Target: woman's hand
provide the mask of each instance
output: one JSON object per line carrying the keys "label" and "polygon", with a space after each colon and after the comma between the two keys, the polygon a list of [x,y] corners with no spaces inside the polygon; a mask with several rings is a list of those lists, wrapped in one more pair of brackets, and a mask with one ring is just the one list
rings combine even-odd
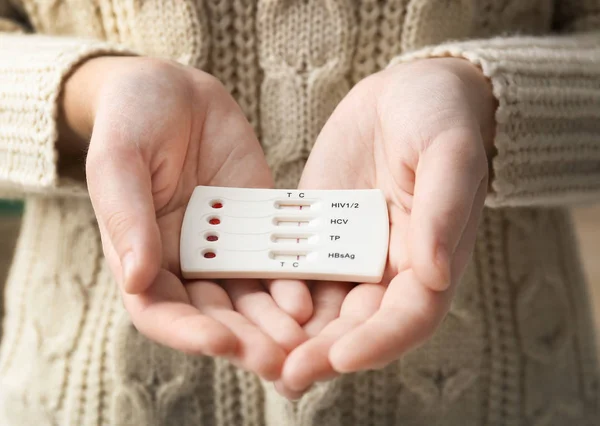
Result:
{"label": "woman's hand", "polygon": [[[205,73],[170,62],[143,58],[107,57],[93,59],[81,66],[69,79],[65,87],[63,106],[65,125],[63,135],[70,141],[84,141],[91,135],[86,164],[87,185],[99,225],[106,258],[121,288],[125,306],[138,330],[155,341],[187,353],[228,357],[232,362],[269,380],[278,378],[287,352],[298,345],[307,336],[297,323],[310,315],[310,298],[308,292],[284,306],[288,312],[280,307],[258,280],[225,281],[219,284],[205,281],[182,282],[179,265],[179,244],[181,224],[189,198],[197,185],[253,187],[272,187],[272,179],[259,144],[241,110],[218,81]],[[271,291],[277,300],[277,284],[271,284]]]}
{"label": "woman's hand", "polygon": [[444,58],[424,60],[396,66],[368,78],[356,86],[336,109],[320,134],[303,173],[300,187],[332,189],[377,188],[382,189],[389,204],[390,236],[388,263],[383,281],[379,284],[311,283],[314,314],[304,327],[312,338],[292,351],[285,363],[281,381],[277,383],[278,390],[289,397],[298,397],[315,382],[332,378],[336,374],[383,367],[431,336],[448,311],[455,287],[471,255],[488,185],[488,159],[492,150],[495,103],[489,83],[475,66],[461,59]]}

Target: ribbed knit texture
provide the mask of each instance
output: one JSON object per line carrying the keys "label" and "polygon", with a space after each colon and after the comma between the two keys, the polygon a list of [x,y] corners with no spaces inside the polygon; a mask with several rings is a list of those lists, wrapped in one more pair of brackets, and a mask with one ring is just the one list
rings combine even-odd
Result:
{"label": "ribbed knit texture", "polygon": [[527,38],[502,38],[446,44],[413,52],[395,59],[391,65],[420,58],[437,57],[462,57],[479,66],[491,81],[499,104],[496,114],[496,131],[495,146],[498,152],[493,163],[492,191],[487,199],[490,206],[548,205],[596,201],[600,194],[600,78],[600,37],[596,32],[567,37]]}
{"label": "ribbed knit texture", "polygon": [[0,193],[19,190],[27,190],[34,192],[65,191],[78,188],[73,184],[60,187],[56,167],[57,159],[54,145],[57,135],[58,98],[60,94],[61,83],[74,66],[88,58],[109,53],[116,54],[123,50],[115,46],[110,46],[106,43],[86,39],[0,34],[0,76],[1,80],[0,99]]}
{"label": "ribbed knit texture", "polygon": [[[600,0],[143,0],[86,1],[82,0],[0,0],[0,157],[0,191],[27,199],[23,227],[6,289],[3,339],[0,345],[0,426],[198,426],[344,426],[599,425],[600,381],[587,291],[565,205],[599,198],[600,181],[600,35],[582,32],[600,28]],[[456,56],[479,65],[491,82],[498,102],[492,189],[484,213],[474,253],[447,319],[429,342],[383,370],[342,376],[332,382],[317,384],[300,402],[290,403],[276,394],[271,386],[221,360],[186,356],[148,341],[131,326],[103,257],[97,225],[85,189],[58,176],[55,151],[57,107],[63,81],[77,64],[92,56],[130,52],[173,59],[205,70],[221,79],[242,107],[259,136],[279,187],[295,186],[318,132],[335,106],[356,82],[380,69],[419,57]],[[24,21],[42,36],[24,35]]]}

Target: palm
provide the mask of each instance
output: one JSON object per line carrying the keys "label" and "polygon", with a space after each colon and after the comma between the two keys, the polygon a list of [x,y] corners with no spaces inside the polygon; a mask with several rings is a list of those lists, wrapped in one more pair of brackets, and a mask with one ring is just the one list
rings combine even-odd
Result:
{"label": "palm", "polygon": [[[88,164],[90,193],[98,199],[123,192],[138,210],[135,216],[141,223],[144,254],[137,277],[135,294],[123,293],[124,303],[136,327],[145,335],[163,344],[189,353],[227,356],[231,361],[268,379],[273,379],[278,376],[287,351],[298,345],[305,335],[295,319],[279,308],[260,281],[244,280],[216,282],[182,280],[179,265],[179,246],[181,227],[188,201],[197,185],[253,187],[272,187],[271,175],[252,130],[238,107],[220,85],[203,81],[203,75],[194,70],[183,70],[169,66],[149,76],[138,77],[115,88],[116,96],[107,95],[110,107],[100,107],[97,115]],[[106,256],[114,271],[120,271],[120,258],[115,247],[119,242],[106,229],[131,225],[114,212],[107,217],[115,219],[100,222]],[[144,161],[136,167],[136,161],[126,162],[131,140],[135,141]],[[94,148],[100,144],[112,144],[111,161],[94,155]],[[123,124],[123,111],[144,111],[137,120]],[[113,175],[120,177],[114,181],[103,180],[101,186],[93,186],[96,175]],[[116,164],[113,157],[125,158],[125,162]]]}
{"label": "palm", "polygon": [[[436,88],[433,84],[420,91],[410,84],[409,75],[393,81],[409,81],[406,85],[390,84],[390,80],[373,80],[365,86],[360,85],[344,99],[334,112],[321,132],[303,173],[300,186],[304,188],[345,189],[377,188],[382,190],[388,203],[390,226],[390,241],[387,266],[381,284],[361,284],[317,282],[311,285],[314,313],[305,328],[312,338],[291,353],[284,367],[283,380],[278,385],[281,392],[291,396],[302,392],[314,382],[331,377],[339,373],[381,367],[395,360],[401,354],[428,338],[447,312],[453,291],[437,291],[425,284],[455,281],[462,272],[470,255],[478,218],[486,188],[483,177],[473,172],[475,198],[473,211],[447,211],[444,205],[436,212],[429,211],[438,208],[431,200],[447,201],[453,185],[451,170],[421,171],[432,167],[419,158],[423,148],[443,134],[451,150],[453,142],[460,141],[459,152],[480,136],[469,123],[469,114],[461,97],[451,98],[436,97],[420,110],[411,103],[411,95],[420,100]],[[445,231],[446,225],[458,229],[460,242],[452,247],[453,255],[446,274],[437,269],[431,247],[414,241],[437,238],[432,229]],[[444,188],[444,180],[436,181],[436,173],[447,173],[448,187]],[[452,91],[452,86],[438,80],[442,90]],[[442,223],[447,216],[454,217],[455,224]],[[457,183],[467,188],[473,185],[462,181]],[[449,121],[444,115],[449,111],[454,114]],[[475,150],[473,161],[482,161]],[[434,152],[429,157],[442,158]],[[449,123],[458,127],[443,128]]]}

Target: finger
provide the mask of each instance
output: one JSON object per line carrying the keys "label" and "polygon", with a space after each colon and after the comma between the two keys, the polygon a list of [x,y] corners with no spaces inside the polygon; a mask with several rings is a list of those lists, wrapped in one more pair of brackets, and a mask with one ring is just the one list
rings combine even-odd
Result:
{"label": "finger", "polygon": [[300,400],[302,396],[310,390],[310,387],[301,391],[294,391],[287,387],[285,385],[282,380],[278,380],[274,382],[274,387],[277,393],[278,393],[285,398],[291,401],[296,401]]}
{"label": "finger", "polygon": [[[131,317],[133,323],[140,332],[149,338],[163,345],[194,355],[222,356],[234,353],[237,348],[238,341],[235,335],[226,327],[219,322],[202,314],[191,305],[185,289],[176,276],[165,270],[161,270],[155,281],[148,290],[138,295],[123,294],[124,304]],[[208,299],[219,298],[218,294],[208,295]]]}
{"label": "finger", "polygon": [[100,234],[103,252],[106,260],[110,268],[113,273],[115,280],[119,283],[122,281],[120,261],[116,252],[109,238],[108,239],[108,234],[104,226],[101,222],[97,222]]}
{"label": "finger", "polygon": [[487,179],[483,179],[477,191],[470,215],[468,223],[454,254],[452,261],[452,281],[453,285],[458,282],[464,271],[472,255],[476,241],[477,233],[485,199],[487,195],[488,187]]}
{"label": "finger", "polygon": [[300,346],[289,354],[285,362],[283,370],[281,383],[277,388],[284,396],[288,395],[292,396],[304,393],[314,382],[332,379],[338,375],[330,363],[328,355],[330,349],[336,340],[357,326],[360,321],[358,318],[350,317],[338,318],[329,323],[319,334]]}
{"label": "finger", "polygon": [[86,166],[87,180],[90,197],[97,217],[106,233],[104,237],[110,242],[118,257],[121,271],[113,270],[115,277],[121,276],[122,288],[128,293],[140,293],[149,287],[158,272],[161,261],[161,242],[154,209],[149,171],[137,149],[131,144],[109,143],[112,136],[96,132],[92,137]]}
{"label": "finger", "polygon": [[258,280],[224,280],[222,284],[231,299],[234,309],[259,327],[265,333],[288,353],[309,338],[306,333],[297,322],[277,305],[269,293],[266,292],[264,288]]}
{"label": "finger", "polygon": [[487,173],[487,163],[482,143],[476,130],[452,130],[440,135],[422,155],[417,166],[413,205],[411,216],[409,234],[409,248],[411,264],[420,281],[432,290],[442,291],[448,288],[451,279],[450,266],[451,258],[467,225],[476,192]]}
{"label": "finger", "polygon": [[431,290],[420,282],[412,271],[408,270],[399,274],[390,284],[382,301],[380,309],[364,323],[341,338],[333,346],[329,354],[329,359],[333,368],[340,373],[344,373],[382,367],[395,360],[408,350],[416,346],[431,335],[444,316],[450,303],[451,291],[439,292]]}
{"label": "finger", "polygon": [[187,290],[193,305],[197,307],[203,313],[227,327],[237,339],[238,343],[237,349],[232,359],[237,366],[246,370],[253,372],[268,381],[276,380],[280,375],[286,353],[273,339],[264,333],[241,314],[233,310],[227,294],[219,285],[210,282],[196,281],[187,285]]}
{"label": "finger", "polygon": [[297,280],[278,279],[276,280],[267,280],[263,283],[268,290],[272,298],[279,307],[281,309],[293,318],[297,323],[301,325],[305,324],[312,315],[313,311],[312,301],[310,291],[305,281]]}
{"label": "finger", "polygon": [[[378,328],[376,321],[380,321],[380,326],[385,327],[390,324],[399,322],[392,316],[393,311],[402,311],[401,307],[396,304],[393,300],[412,300],[421,300],[426,299],[417,297],[417,292],[432,293],[425,297],[433,296],[434,303],[431,303],[429,308],[416,310],[424,316],[423,320],[407,326],[411,328],[416,332],[413,337],[407,336],[403,343],[399,337],[390,338],[390,342],[395,339],[398,343],[398,347],[392,348],[391,355],[386,356],[385,341],[380,342],[381,346],[377,347],[378,341],[373,342],[375,347],[371,347],[372,355],[381,354],[369,360],[355,360],[355,367],[344,370],[339,367],[340,371],[348,372],[371,368],[380,368],[395,360],[403,353],[417,344],[431,334],[445,313],[450,299],[450,294],[440,297],[439,293],[429,291],[417,282],[413,281],[416,291],[413,296],[408,295],[410,288],[406,289],[407,294],[403,296],[395,294],[400,290],[405,290],[397,286],[397,279],[391,287],[389,295],[386,299],[383,307],[389,309],[390,313],[383,311],[377,314],[368,324],[373,325]],[[452,282],[456,282],[462,273],[472,253],[484,201],[487,194],[487,179],[483,179],[477,191],[468,223],[453,257],[452,272]],[[354,337],[357,342],[364,342],[370,335],[381,336],[379,332],[370,331],[366,328],[358,328]],[[332,359],[337,351],[354,350],[350,348],[344,349],[335,349],[331,353]],[[358,359],[361,354],[355,354]],[[340,346],[345,343],[339,342]],[[399,334],[401,330],[396,330]],[[420,314],[416,317],[421,318]]]}
{"label": "finger", "polygon": [[289,355],[285,363],[282,375],[282,384],[278,387],[286,395],[292,395],[303,392],[315,382],[331,379],[338,374],[333,368],[329,359],[329,350],[336,341],[368,319],[379,307],[384,291],[382,286],[371,284],[364,284],[356,287],[349,293],[343,305],[340,316],[331,322],[316,336],[300,346]]}
{"label": "finger", "polygon": [[310,320],[304,324],[304,328],[309,336],[315,336],[320,333],[323,328],[333,320],[338,317],[343,301],[353,287],[350,283],[344,282],[318,281],[311,286],[311,292],[313,308],[313,314]]}

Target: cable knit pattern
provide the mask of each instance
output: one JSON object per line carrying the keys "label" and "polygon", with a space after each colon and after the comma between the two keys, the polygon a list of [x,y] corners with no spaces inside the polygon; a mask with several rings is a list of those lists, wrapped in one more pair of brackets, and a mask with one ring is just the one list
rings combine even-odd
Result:
{"label": "cable knit pattern", "polygon": [[[411,0],[408,5],[406,20],[402,35],[402,46],[404,51],[412,50],[427,45],[437,44],[446,40],[464,38],[471,33],[471,24],[473,20],[473,12],[474,2],[470,0],[438,1],[437,0]],[[430,27],[420,24],[423,22],[435,22],[437,26],[436,31],[431,31]]]}
{"label": "cable knit pattern", "polygon": [[258,63],[256,33],[255,29],[256,3],[250,0],[207,0],[207,8],[211,15],[211,37],[212,43],[209,66],[204,68],[209,72],[221,80],[236,99],[257,133],[259,132],[258,91],[257,81],[260,73]]}
{"label": "cable knit pattern", "polygon": [[357,36],[352,65],[351,82],[354,84],[371,74],[385,67],[388,62],[396,55],[400,53],[401,46],[398,42],[401,38],[404,17],[409,0],[392,0],[384,3],[373,0],[364,0],[358,9]]}
{"label": "cable knit pattern", "polygon": [[265,74],[261,90],[262,136],[265,152],[279,187],[294,187],[311,148],[326,119],[349,89],[349,85],[343,76],[349,71],[355,27],[350,0],[323,0],[296,1],[273,0],[259,2],[258,29],[260,62]]}
{"label": "cable knit pattern", "polygon": [[[583,32],[600,28],[600,0],[119,0],[90,2],[82,0],[0,0],[0,185],[2,193],[27,199],[22,231],[5,291],[4,333],[0,347],[0,424],[8,426],[213,426],[300,426],[471,425],[592,426],[600,423],[600,379],[588,297],[567,212],[554,206],[597,199],[600,193],[600,35]],[[80,62],[97,55],[132,53],[163,57],[206,70],[221,79],[245,112],[261,140],[279,187],[294,187],[320,128],[352,85],[378,70],[417,58],[456,56],[477,64],[491,81],[498,101],[496,143],[491,194],[481,222],[474,253],[447,318],[431,340],[382,370],[346,375],[316,386],[295,404],[283,399],[268,384],[222,360],[188,356],[152,343],[136,332],[123,308],[117,288],[103,259],[98,230],[85,188],[58,175],[55,152],[57,103],[63,81]],[[39,34],[25,36],[25,21]]]}

